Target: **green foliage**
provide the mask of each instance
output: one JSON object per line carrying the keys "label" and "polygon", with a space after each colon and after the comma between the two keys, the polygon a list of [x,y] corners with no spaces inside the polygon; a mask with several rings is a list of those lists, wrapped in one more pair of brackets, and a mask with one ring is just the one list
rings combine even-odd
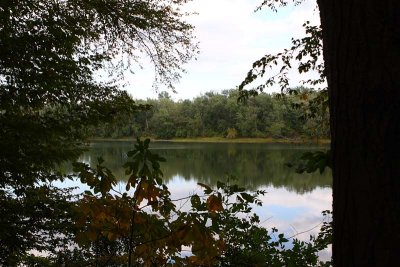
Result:
{"label": "green foliage", "polygon": [[[27,260],[32,259],[31,251],[54,253],[59,249],[64,249],[73,244],[70,239],[73,237],[72,212],[74,204],[71,202],[77,199],[69,189],[59,189],[52,186],[44,185],[25,188],[23,194],[17,196],[14,194],[5,190],[0,191],[0,222],[0,266],[16,266],[20,264],[22,260]],[[40,265],[31,265],[34,266],[42,266]]]}
{"label": "green foliage", "polygon": [[[310,21],[306,21],[303,25],[306,35],[303,39],[292,39],[292,45],[289,49],[285,49],[281,52],[276,54],[268,54],[253,63],[252,68],[247,74],[245,78],[239,86],[240,95],[239,100],[244,101],[250,96],[255,96],[262,92],[268,87],[275,85],[279,86],[283,93],[286,89],[290,91],[288,75],[290,69],[292,69],[292,65],[294,60],[298,62],[297,69],[299,73],[305,73],[311,70],[316,70],[320,76],[316,79],[303,80],[303,84],[314,86],[325,83],[325,78],[324,65],[322,59],[322,29],[318,26],[310,25]],[[267,76],[266,80],[261,84],[255,87],[255,89],[245,90],[245,87],[260,78],[264,78]],[[268,0],[263,3],[274,9],[274,5]],[[277,73],[270,73],[277,68]],[[287,1],[281,0],[281,4]],[[322,91],[326,92],[326,88]]]}
{"label": "green foliage", "polygon": [[[178,145],[181,149],[176,149],[176,143],[152,143],[152,151],[167,159],[167,163],[162,163],[163,179],[167,184],[177,175],[187,181],[191,181],[195,176],[197,181],[213,186],[228,173],[238,176],[237,184],[250,190],[266,186],[272,186],[276,188],[284,187],[299,194],[310,192],[317,187],[331,187],[331,175],[328,170],[322,174],[316,173],[304,173],[300,175],[292,169],[286,167],[285,163],[294,161],[300,157],[306,146],[296,145],[278,145],[279,149],[274,149],[275,145],[260,146],[259,144],[223,144],[203,143],[199,150],[199,144],[187,143]],[[127,177],[121,167],[126,160],[124,156],[131,149],[130,142],[97,142],[92,144],[91,149],[83,154],[81,160],[88,163],[95,168],[97,164],[97,158],[101,156],[106,160],[107,166],[119,180],[127,181]],[[72,172],[72,168],[68,168],[64,171]],[[322,145],[321,150],[327,147]]]}
{"label": "green foliage", "polygon": [[[193,195],[188,197],[192,205],[188,210],[183,211],[177,208],[170,196],[168,189],[162,182],[162,175],[159,162],[165,160],[149,150],[149,139],[142,141],[138,139],[135,149],[127,153],[130,160],[125,164],[126,172],[130,177],[126,185],[126,191],[111,194],[113,179],[102,179],[107,172],[103,166],[92,169],[84,164],[75,165],[80,171],[79,175],[82,181],[88,181],[95,193],[85,192],[83,198],[77,202],[74,214],[74,218],[76,222],[76,242],[86,263],[109,264],[116,266],[121,266],[128,262],[129,266],[139,264],[145,266],[160,265],[172,260],[177,264],[193,266],[214,264],[224,245],[221,232],[226,216],[232,216],[239,212],[251,212],[250,203],[260,204],[257,196],[261,191],[251,194],[236,185],[229,185],[218,182],[216,190],[204,184],[198,184],[204,188],[204,196]],[[183,246],[190,246],[192,255],[189,257],[181,257]],[[109,184],[96,191],[100,180]]]}
{"label": "green foliage", "polygon": [[[214,206],[215,210],[221,211],[220,223],[212,222],[212,227],[218,229],[217,233],[224,240],[224,248],[221,254],[217,258],[218,260],[214,266],[301,266],[332,266],[330,261],[325,262],[319,260],[318,253],[327,247],[331,243],[332,227],[330,216],[330,211],[324,211],[323,214],[326,218],[323,223],[321,231],[317,237],[311,236],[309,242],[300,241],[300,240],[286,237],[275,228],[270,232],[265,228],[259,225],[260,221],[257,215],[251,213],[252,205],[262,205],[257,197],[266,193],[263,191],[257,191],[251,194],[235,184],[231,184],[230,180],[236,181],[234,177],[229,177],[228,182],[224,183],[218,182],[217,187],[218,197],[214,194],[215,202]],[[208,185],[199,184],[205,188],[204,193],[212,193],[213,191]],[[231,196],[236,196],[236,203],[230,203]],[[192,204],[198,202],[198,198],[192,199]],[[245,214],[245,218],[239,218],[238,214]],[[210,203],[210,196],[207,202],[209,208]]]}
{"label": "green foliage", "polygon": [[231,139],[233,139],[237,137],[237,130],[234,128],[229,128],[228,127],[227,132],[226,138]]}
{"label": "green foliage", "polygon": [[[252,206],[261,204],[258,197],[263,191],[248,192],[245,188],[235,185],[235,177],[228,177],[227,183],[217,182],[215,189],[199,182],[204,191],[202,195],[193,195],[183,198],[191,202],[185,209],[178,208],[162,180],[163,174],[160,168],[160,162],[163,158],[151,152],[148,139],[143,141],[138,140],[133,150],[128,153],[128,162],[124,165],[129,178],[125,190],[116,192],[114,176],[103,164],[102,159],[94,170],[85,164],[76,164],[80,179],[88,184],[93,189],[86,192],[77,199],[63,199],[71,193],[65,192],[58,198],[50,198],[59,202],[56,210],[48,210],[54,217],[42,216],[37,222],[42,223],[49,227],[48,235],[43,236],[52,246],[34,239],[31,248],[43,252],[44,256],[26,253],[22,255],[14,255],[14,262],[34,266],[61,266],[65,264],[76,266],[127,266],[159,266],[167,263],[176,266],[318,266],[318,251],[324,249],[329,242],[330,227],[328,223],[316,240],[312,239],[308,243],[296,240],[290,241],[280,233],[276,240],[277,230],[268,231],[259,225],[258,217],[251,214]],[[14,264],[8,252],[5,257],[7,265]],[[184,248],[190,248],[190,255],[183,256]],[[29,207],[35,207],[36,203],[29,200]],[[239,214],[248,215],[243,219],[237,218]],[[41,214],[31,208],[33,214]],[[48,208],[47,204],[43,203],[43,207]]]}
{"label": "green foliage", "polygon": [[293,2],[294,5],[298,5],[305,1],[306,0],[263,0],[263,1],[259,7],[256,9],[259,10],[265,6],[272,10],[273,11],[277,12],[277,8],[286,6],[290,3],[288,2]]}
{"label": "green foliage", "polygon": [[[118,90],[115,81],[121,78],[121,74],[135,63],[140,50],[150,57],[155,67],[158,80],[172,86],[172,82],[178,78],[182,63],[187,62],[194,54],[196,47],[191,40],[192,26],[183,21],[184,13],[180,12],[178,7],[187,1],[123,1],[119,0],[107,1],[2,1],[0,5],[0,16],[2,20],[0,28],[1,41],[0,78],[0,138],[1,186],[10,185],[32,184],[36,181],[57,178],[49,175],[54,164],[76,158],[82,150],[78,147],[86,136],[86,129],[112,120],[115,114],[126,113],[131,114],[142,107],[136,106],[126,92]],[[99,76],[108,65],[115,76],[107,78],[105,82],[100,82]]]}
{"label": "green foliage", "polygon": [[[168,97],[161,97],[157,100],[137,101],[144,106],[151,106],[152,108],[144,112],[139,112],[130,116],[117,118],[117,124],[98,127],[93,134],[100,137],[150,136],[162,139],[193,137],[212,137],[216,136],[230,138],[243,137],[255,137],[300,138],[312,139],[325,138],[329,136],[328,111],[319,109],[320,94],[308,88],[292,88],[288,94],[276,95],[261,94],[256,98],[248,99],[244,105],[237,104],[238,91],[232,90],[221,93],[208,93],[195,99],[175,102]],[[237,133],[232,137],[229,133],[233,134],[233,128]]]}
{"label": "green foliage", "polygon": [[[281,88],[281,96],[285,98],[291,98],[291,106],[301,112],[301,116],[308,133],[310,137],[319,139],[322,136],[330,136],[329,127],[328,94],[327,88],[323,88],[315,92],[311,92],[306,88],[302,87],[298,88],[289,88],[289,81],[288,76],[289,70],[293,68],[292,65],[296,63],[296,67],[299,73],[306,73],[312,70],[318,72],[318,78],[314,79],[303,80],[302,83],[313,86],[324,84],[326,81],[326,76],[324,64],[322,57],[322,28],[318,25],[312,25],[307,20],[303,25],[305,32],[305,37],[298,39],[292,38],[292,46],[276,54],[267,54],[258,60],[254,62],[251,68],[242,82],[239,86],[239,96],[238,101],[246,102],[250,96],[257,96],[267,88],[272,86],[277,85]],[[325,168],[330,166],[329,151],[327,153],[323,152],[313,153],[305,153],[302,157],[299,162],[295,163],[297,166],[296,171],[300,173],[305,171],[312,172],[318,169],[321,173]],[[287,5],[290,1],[282,0],[276,1],[270,0],[266,0],[258,7],[257,11],[265,7],[277,12],[277,7],[282,7]],[[259,79],[264,79],[264,81],[253,89],[247,90],[246,87]],[[295,5],[302,3],[304,0],[292,0]],[[289,112],[287,120],[293,121]],[[293,127],[297,133],[300,127]]]}
{"label": "green foliage", "polygon": [[294,267],[301,266],[332,266],[330,261],[321,261],[317,254],[328,246],[331,233],[331,228],[330,221],[324,223],[323,229],[317,238],[311,236],[309,242],[305,242],[294,238],[289,238],[279,233],[275,227],[270,231],[259,225],[259,219],[255,214],[247,218],[241,219],[234,217],[227,217],[225,224],[224,236],[226,241],[224,253],[220,256],[220,260],[218,266],[224,267],[233,266],[280,266],[285,267],[290,266]]}
{"label": "green foliage", "polygon": [[270,127],[269,126],[268,132],[272,137],[277,138],[281,137],[283,136],[283,132],[284,124],[281,122],[273,122]]}
{"label": "green foliage", "polygon": [[[61,251],[71,245],[63,242],[70,242],[71,209],[74,205],[71,193],[53,188],[48,184],[54,181],[63,181],[69,177],[58,171],[58,165],[76,159],[85,148],[84,142],[88,134],[88,129],[112,122],[117,115],[122,117],[147,107],[135,104],[126,92],[118,89],[118,84],[126,70],[130,70],[136,65],[140,55],[148,55],[156,69],[156,82],[172,87],[172,83],[180,76],[182,65],[195,55],[198,46],[192,41],[192,26],[184,21],[185,13],[179,9],[186,0],[146,1],[99,0],[35,1],[18,0],[14,1],[0,1],[0,197],[2,213],[0,234],[1,258],[5,266],[18,266],[23,259],[35,265],[46,265],[45,260],[28,254],[31,250],[54,252],[56,248]],[[95,191],[104,193],[110,189],[115,178],[100,162],[96,172],[79,165],[83,181],[88,183]],[[66,258],[74,258],[74,253],[68,252]]]}
{"label": "green foliage", "polygon": [[[303,153],[297,161],[296,164],[296,172],[301,173],[305,172],[310,173],[314,172],[318,170],[319,170],[320,173],[323,173],[326,167],[331,167],[330,149],[325,152],[321,151],[313,152],[307,152]],[[291,167],[294,165],[290,163],[286,164],[290,167]]]}

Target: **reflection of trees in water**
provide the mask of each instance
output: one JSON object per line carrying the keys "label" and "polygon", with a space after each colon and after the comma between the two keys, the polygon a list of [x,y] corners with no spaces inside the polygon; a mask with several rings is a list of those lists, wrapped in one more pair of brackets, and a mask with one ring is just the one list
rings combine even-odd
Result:
{"label": "reflection of trees in water", "polygon": [[[153,143],[152,147],[156,153],[166,158],[167,162],[162,164],[162,168],[166,182],[176,176],[182,177],[186,180],[195,180],[214,185],[218,180],[225,181],[228,174],[238,177],[237,183],[250,189],[254,189],[264,186],[284,187],[289,190],[299,193],[309,192],[318,187],[324,187],[331,186],[331,172],[325,172],[322,176],[318,173],[306,174],[298,174],[292,169],[283,165],[302,154],[308,147],[291,146],[287,145],[255,144],[168,144]],[[127,160],[126,153],[133,145],[126,143],[108,142],[94,143],[89,151],[82,156],[81,160],[90,163],[93,167],[100,156],[105,160],[105,165],[110,168],[119,179],[127,178],[121,165]]]}

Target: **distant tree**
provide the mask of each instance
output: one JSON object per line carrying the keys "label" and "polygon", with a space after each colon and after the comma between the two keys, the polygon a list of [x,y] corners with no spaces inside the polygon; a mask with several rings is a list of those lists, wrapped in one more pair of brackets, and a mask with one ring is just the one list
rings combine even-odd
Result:
{"label": "distant tree", "polygon": [[171,99],[171,98],[170,94],[166,91],[163,91],[158,94],[158,99]]}
{"label": "distant tree", "polygon": [[231,139],[233,139],[237,137],[237,132],[235,128],[228,128],[227,131],[226,138]]}
{"label": "distant tree", "polygon": [[[300,95],[288,94],[276,96],[263,93],[256,98],[249,99],[245,105],[237,104],[238,91],[228,90],[222,93],[208,93],[192,100],[174,101],[166,97],[138,101],[142,108],[149,108],[142,112],[126,115],[118,115],[114,117],[115,122],[100,125],[93,132],[95,136],[106,137],[142,136],[152,136],[158,138],[208,137],[212,136],[225,137],[229,128],[235,128],[239,137],[269,137],[274,136],[278,138],[327,138],[329,134],[328,128],[329,124],[328,117],[329,112],[320,112],[319,105],[316,101],[320,94],[309,88],[306,93]],[[295,87],[292,91],[298,90]]]}

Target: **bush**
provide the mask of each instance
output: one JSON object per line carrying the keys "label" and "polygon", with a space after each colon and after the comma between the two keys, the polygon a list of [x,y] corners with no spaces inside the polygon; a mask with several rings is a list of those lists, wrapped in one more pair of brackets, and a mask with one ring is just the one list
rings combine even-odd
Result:
{"label": "bush", "polygon": [[237,136],[237,130],[234,128],[229,128],[228,127],[227,132],[226,138],[231,139],[235,139]]}

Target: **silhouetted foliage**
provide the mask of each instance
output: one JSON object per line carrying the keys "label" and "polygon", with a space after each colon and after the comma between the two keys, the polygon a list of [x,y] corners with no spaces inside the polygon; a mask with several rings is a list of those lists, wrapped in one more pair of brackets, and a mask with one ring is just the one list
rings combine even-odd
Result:
{"label": "silhouetted foliage", "polygon": [[144,107],[136,104],[125,91],[117,89],[123,73],[136,65],[141,54],[149,56],[156,70],[156,82],[162,82],[172,87],[182,69],[182,65],[195,55],[197,48],[192,38],[192,26],[183,21],[184,14],[178,8],[187,1],[124,1],[120,0],[102,1],[61,0],[29,1],[23,0],[11,1],[7,0],[0,3],[0,176],[1,213],[0,242],[2,264],[16,266],[30,250],[52,250],[60,245],[62,237],[69,238],[63,232],[64,217],[68,215],[70,194],[49,185],[52,181],[62,181],[69,177],[55,170],[57,165],[77,158],[83,150],[88,127],[93,127],[113,120],[115,114],[131,114]]}
{"label": "silhouetted foliage", "polygon": [[[310,154],[305,155],[298,171],[311,171],[331,166],[333,175],[333,262],[335,266],[396,266],[400,264],[397,247],[395,240],[399,240],[399,233],[391,230],[399,227],[400,210],[397,197],[400,192],[399,143],[400,127],[399,104],[400,98],[398,77],[400,72],[399,33],[400,22],[399,18],[400,2],[390,0],[378,1],[344,1],[316,0],[317,6],[320,16],[321,25],[311,25],[307,20],[303,25],[307,35],[301,39],[292,39],[292,46],[276,54],[267,54],[255,62],[239,87],[242,101],[260,93],[268,86],[279,85],[284,93],[288,88],[288,70],[293,67],[301,73],[313,70],[319,72],[319,78],[303,81],[312,85],[323,84],[327,80],[328,88],[321,90],[320,105],[327,106],[329,102],[331,130],[331,149],[328,153]],[[285,6],[290,3],[299,4],[304,0],[264,0],[258,9],[265,7],[277,12],[277,7]],[[259,78],[263,79],[262,83],[254,89],[246,90],[246,87]],[[364,183],[362,189],[358,189],[355,184]]]}

